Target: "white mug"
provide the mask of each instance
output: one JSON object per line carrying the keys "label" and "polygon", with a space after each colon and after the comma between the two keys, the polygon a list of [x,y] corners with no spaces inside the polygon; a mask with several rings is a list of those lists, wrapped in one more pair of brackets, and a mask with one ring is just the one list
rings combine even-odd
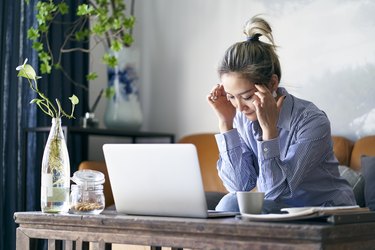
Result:
{"label": "white mug", "polygon": [[236,194],[239,207],[241,213],[252,214],[260,214],[262,210],[264,201],[264,192],[241,191],[240,192],[239,190]]}

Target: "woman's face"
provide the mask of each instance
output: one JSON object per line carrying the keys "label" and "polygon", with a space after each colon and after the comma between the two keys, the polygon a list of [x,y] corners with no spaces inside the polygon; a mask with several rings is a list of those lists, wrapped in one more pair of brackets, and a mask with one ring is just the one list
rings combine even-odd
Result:
{"label": "woman's face", "polygon": [[221,75],[221,79],[222,83],[227,96],[227,98],[236,109],[244,114],[249,120],[253,121],[257,120],[257,116],[255,110],[255,108],[253,104],[254,98],[259,98],[254,94],[257,90],[255,84],[251,83],[247,80],[241,77],[241,75],[237,73],[229,73]]}

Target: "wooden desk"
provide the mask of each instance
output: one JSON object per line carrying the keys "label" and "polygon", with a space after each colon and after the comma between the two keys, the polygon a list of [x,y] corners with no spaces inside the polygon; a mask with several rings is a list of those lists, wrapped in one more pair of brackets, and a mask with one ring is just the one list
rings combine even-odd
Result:
{"label": "wooden desk", "polygon": [[92,242],[94,249],[104,249],[105,243],[129,244],[155,246],[178,247],[198,249],[301,249],[305,250],[312,249],[375,249],[375,222],[354,224],[332,225],[323,222],[307,223],[272,223],[243,221],[235,218],[215,219],[201,219],[158,217],[136,216],[117,215],[115,211],[107,211],[99,216],[83,216],[67,214],[63,215],[53,214],[44,214],[40,212],[18,212],[14,214],[15,222],[20,225],[17,229],[17,250],[24,250],[29,249],[29,243],[32,238],[48,239],[49,250],[55,249],[55,240],[64,240],[66,249],[81,249],[82,242]]}

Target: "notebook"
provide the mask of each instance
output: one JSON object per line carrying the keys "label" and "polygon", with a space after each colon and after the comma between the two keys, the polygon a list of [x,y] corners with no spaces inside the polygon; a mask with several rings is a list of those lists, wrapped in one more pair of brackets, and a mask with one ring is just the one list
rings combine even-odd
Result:
{"label": "notebook", "polygon": [[208,211],[200,170],[197,151],[193,144],[103,144],[103,151],[116,207],[117,212],[122,213],[136,215],[166,216],[181,217],[205,218],[214,217],[234,216],[239,213]]}

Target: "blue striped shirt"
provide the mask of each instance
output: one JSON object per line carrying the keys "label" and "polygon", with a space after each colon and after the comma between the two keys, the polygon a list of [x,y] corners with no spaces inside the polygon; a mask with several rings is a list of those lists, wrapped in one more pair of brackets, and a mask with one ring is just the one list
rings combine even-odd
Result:
{"label": "blue striped shirt", "polygon": [[347,181],[340,177],[338,169],[338,162],[334,154],[329,121],[325,113],[317,108],[313,103],[299,99],[292,95],[288,94],[284,87],[277,90],[286,96],[281,109],[277,126],[280,135],[276,138],[268,141],[262,141],[262,132],[258,121],[253,122],[247,119],[241,112],[237,112],[234,122],[234,129],[221,134],[216,134],[216,139],[220,153],[220,158],[217,166],[219,175],[228,191],[248,191],[257,186],[258,190],[265,192],[265,198],[284,203],[291,206],[324,206],[355,205],[356,203],[353,192]]}

